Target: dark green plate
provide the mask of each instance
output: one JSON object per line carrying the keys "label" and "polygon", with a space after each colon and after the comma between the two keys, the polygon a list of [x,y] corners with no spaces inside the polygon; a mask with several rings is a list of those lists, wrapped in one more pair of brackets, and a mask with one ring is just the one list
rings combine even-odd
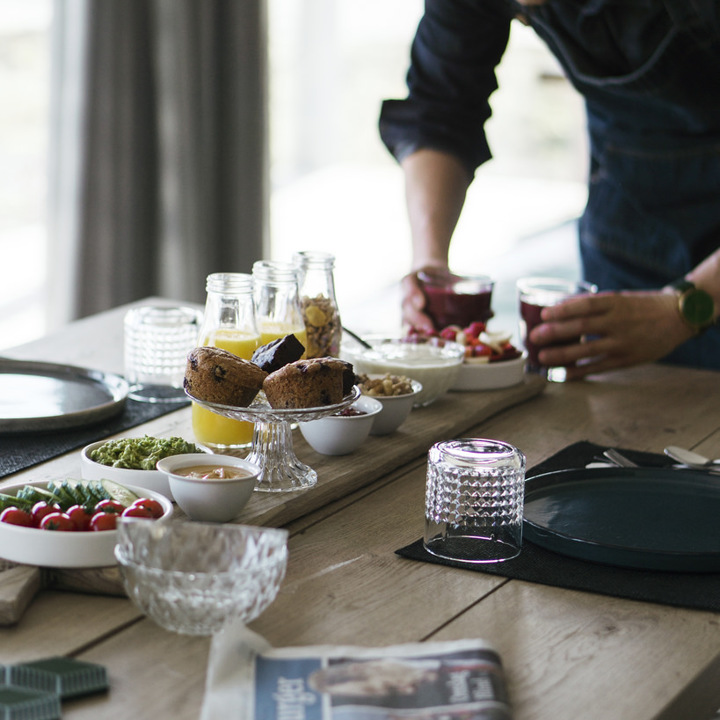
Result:
{"label": "dark green plate", "polygon": [[600,468],[557,471],[536,476],[526,481],[524,515],[524,537],[543,548],[565,555],[585,560],[623,567],[682,572],[720,572],[720,478],[700,471],[680,469],[632,468]]}

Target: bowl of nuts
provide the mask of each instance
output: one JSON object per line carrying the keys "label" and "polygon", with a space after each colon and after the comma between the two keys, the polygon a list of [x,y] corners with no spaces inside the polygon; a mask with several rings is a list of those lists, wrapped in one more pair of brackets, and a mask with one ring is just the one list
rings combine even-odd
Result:
{"label": "bowl of nuts", "polygon": [[395,432],[408,417],[413,407],[415,397],[422,389],[422,384],[403,375],[386,374],[361,374],[357,376],[357,384],[363,394],[375,398],[381,402],[382,410],[375,418],[370,433],[372,435],[386,435]]}

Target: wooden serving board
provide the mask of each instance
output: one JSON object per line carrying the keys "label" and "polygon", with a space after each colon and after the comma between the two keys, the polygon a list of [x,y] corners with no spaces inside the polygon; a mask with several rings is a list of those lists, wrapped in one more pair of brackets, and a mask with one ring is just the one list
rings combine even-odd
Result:
{"label": "wooden serving board", "polygon": [[40,568],[21,565],[17,565],[0,560],[0,625],[9,625],[17,622],[42,585],[42,572]]}
{"label": "wooden serving board", "polygon": [[[415,409],[399,430],[389,436],[371,437],[355,452],[346,456],[335,457],[318,454],[306,443],[299,432],[293,433],[294,450],[300,460],[317,471],[318,485],[308,490],[284,493],[254,493],[245,509],[235,522],[246,524],[280,527],[372,483],[396,469],[425,456],[432,445],[439,440],[461,437],[467,430],[506,409],[524,402],[540,394],[546,385],[544,380],[536,376],[526,376],[523,382],[515,386],[499,390],[471,392],[450,392],[428,407]],[[124,594],[118,567],[60,570],[31,568],[23,565],[3,572],[0,565],[0,625],[16,622],[35,593],[43,587],[81,592],[114,595]],[[134,434],[148,433],[162,436],[171,434],[191,438],[190,409],[185,408],[133,430]],[[183,513],[176,506],[174,516],[179,520],[185,519]]]}
{"label": "wooden serving board", "polygon": [[247,524],[282,526],[369,484],[412,461],[425,456],[432,445],[441,440],[461,437],[469,429],[503,410],[526,401],[540,394],[547,382],[536,376],[527,376],[522,383],[502,390],[448,393],[428,407],[414,409],[403,425],[393,434],[379,437],[371,436],[358,450],[347,456],[326,456],[315,452],[305,441],[299,432],[294,433],[293,441],[296,454],[300,460],[316,470],[318,477],[317,485],[310,490],[291,493],[255,493],[237,521]]}

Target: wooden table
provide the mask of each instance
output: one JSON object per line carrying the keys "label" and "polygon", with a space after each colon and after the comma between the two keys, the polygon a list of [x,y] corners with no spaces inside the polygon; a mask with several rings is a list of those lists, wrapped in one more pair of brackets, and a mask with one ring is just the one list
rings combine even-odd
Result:
{"label": "wooden table", "polygon": [[[254,497],[242,521],[286,526],[290,531],[288,574],[276,601],[251,627],[277,646],[328,643],[375,645],[482,637],[495,645],[504,659],[516,720],[647,720],[651,718],[705,720],[720,704],[720,617],[713,613],[681,609],[556,588],[402,559],[393,552],[422,536],[425,454],[432,440],[469,434],[506,440],[524,450],[530,467],[577,439],[658,452],[668,443],[689,447],[712,457],[720,456],[720,374],[657,365],[610,374],[585,382],[543,387],[531,382],[510,392],[450,394],[431,407],[413,413],[406,428],[389,438],[374,438],[351,458],[326,458],[314,453],[296,432],[295,447],[299,458],[319,471],[319,487],[296,494]],[[17,625],[0,629],[0,664],[60,654],[106,665],[111,681],[111,694],[64,703],[64,718],[197,718],[202,701],[210,639],[186,637],[164,631],[140,614],[126,598],[47,590],[40,593]],[[22,358],[63,362],[121,372],[123,308],[75,323],[61,332],[4,354]],[[4,479],[3,483],[78,475],[78,453],[70,453]],[[178,434],[192,438],[187,407],[125,433]]]}

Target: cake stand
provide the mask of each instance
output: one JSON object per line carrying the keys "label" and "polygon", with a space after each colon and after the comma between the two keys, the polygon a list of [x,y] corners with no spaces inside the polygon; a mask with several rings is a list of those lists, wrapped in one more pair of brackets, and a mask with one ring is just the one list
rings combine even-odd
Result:
{"label": "cake stand", "polygon": [[315,485],[317,481],[317,472],[303,463],[296,457],[293,447],[291,429],[291,423],[312,421],[339,412],[353,403],[360,395],[359,387],[354,386],[352,392],[343,398],[342,402],[332,405],[310,408],[288,409],[273,409],[261,391],[252,404],[246,407],[225,405],[209,402],[196,398],[186,391],[189,398],[200,406],[225,417],[254,423],[253,439],[251,452],[245,459],[260,466],[261,470],[255,490],[265,492],[283,492],[307,489]]}

